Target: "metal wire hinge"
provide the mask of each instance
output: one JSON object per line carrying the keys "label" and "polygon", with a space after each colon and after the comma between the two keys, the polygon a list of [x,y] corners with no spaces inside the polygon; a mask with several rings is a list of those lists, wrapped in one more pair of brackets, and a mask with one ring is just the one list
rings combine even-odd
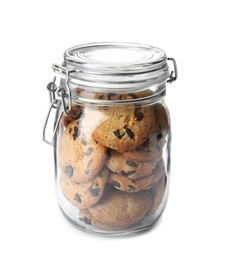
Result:
{"label": "metal wire hinge", "polygon": [[[62,102],[63,106],[64,113],[69,116],[72,112],[72,101],[71,92],[69,86],[69,72],[66,68],[62,66],[57,64],[53,64],[52,67],[53,70],[59,74],[64,75],[66,79],[65,82],[65,84],[66,90],[62,88],[59,88],[57,91],[58,96],[61,97]],[[67,99],[67,103],[66,101]]]}
{"label": "metal wire hinge", "polygon": [[178,76],[177,67],[176,61],[172,58],[167,58],[167,60],[169,60],[173,62],[174,67],[174,71],[171,71],[169,78],[167,81],[167,83],[171,83],[176,80]]}
{"label": "metal wire hinge", "polygon": [[[61,75],[66,79],[65,84],[65,88],[59,87],[56,84],[56,77],[54,77],[53,81],[48,84],[47,87],[48,92],[49,90],[50,100],[50,107],[49,107],[47,115],[44,122],[43,133],[42,139],[47,143],[50,145],[53,145],[56,137],[56,135],[58,128],[63,112],[67,115],[71,115],[72,111],[71,92],[68,84],[69,78],[69,74],[68,70],[64,67],[62,66],[54,63],[52,67],[54,71]],[[54,127],[51,138],[50,139],[46,137],[46,133],[48,128],[48,125],[54,126]],[[62,106],[63,110],[63,111],[60,109]],[[52,120],[49,119],[52,118]]]}
{"label": "metal wire hinge", "polygon": [[[62,112],[60,116],[58,114],[58,118],[56,122],[55,120],[56,116],[59,111],[62,104],[62,100],[56,97],[56,92],[59,91],[59,88],[55,85],[56,77],[54,77],[53,81],[48,84],[47,87],[48,92],[49,90],[50,100],[50,107],[49,107],[47,115],[45,119],[44,124],[42,136],[42,138],[47,144],[52,145],[54,144],[55,139],[57,131],[62,114]],[[53,119],[54,117],[54,122],[51,126],[51,129],[53,125],[54,127],[54,128],[50,141],[47,139],[46,134],[47,128],[51,114]]]}

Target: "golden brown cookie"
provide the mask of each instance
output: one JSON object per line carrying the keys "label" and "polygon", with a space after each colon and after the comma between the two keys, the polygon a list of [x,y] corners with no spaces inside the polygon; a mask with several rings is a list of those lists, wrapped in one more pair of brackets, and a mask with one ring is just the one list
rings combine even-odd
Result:
{"label": "golden brown cookie", "polygon": [[94,129],[93,134],[94,139],[104,146],[111,148],[118,151],[124,151],[133,149],[145,142],[153,131],[155,123],[155,119],[154,112],[151,106],[142,106],[131,104],[124,104],[120,105],[117,105],[113,107],[110,106],[101,112],[109,117],[101,123]]}
{"label": "golden brown cookie", "polygon": [[107,167],[113,172],[121,174],[128,176],[128,178],[133,179],[137,179],[148,175],[152,173],[156,166],[157,162],[161,160],[162,153],[160,152],[154,159],[147,161],[140,161],[132,160],[131,158],[124,156],[116,151],[112,150],[107,154],[109,154],[109,158],[106,162]]}
{"label": "golden brown cookie", "polygon": [[146,142],[132,150],[123,152],[122,154],[127,157],[132,158],[130,159],[141,161],[146,161],[154,159],[162,150],[163,147],[165,143],[165,138],[162,136],[158,136],[160,137],[158,140],[157,134],[152,134]]}
{"label": "golden brown cookie", "polygon": [[164,173],[162,176],[156,184],[152,187],[153,191],[153,193],[154,201],[152,206],[149,212],[150,214],[154,214],[159,207],[163,199],[166,188],[166,177]]}
{"label": "golden brown cookie", "polygon": [[135,223],[144,217],[147,212],[151,206],[153,202],[152,194],[151,190],[142,191],[135,193],[129,193],[120,191],[115,189],[108,186],[105,191],[103,197],[92,207],[87,209],[87,211],[83,211],[80,213],[85,213],[86,221],[88,224],[92,224],[110,229],[120,229],[125,228]]}
{"label": "golden brown cookie", "polygon": [[152,173],[152,174],[147,175],[147,176],[136,179],[133,180],[128,178],[128,176],[124,174],[116,173],[111,172],[109,176],[108,182],[114,186],[117,189],[128,192],[137,192],[141,190],[145,190],[149,189],[160,179],[164,172],[164,164],[162,160],[161,161],[157,163],[156,167]]}
{"label": "golden brown cookie", "polygon": [[73,182],[64,174],[61,175],[60,184],[61,189],[66,199],[70,201],[73,205],[80,209],[82,209],[87,208],[92,206],[99,201],[103,194],[105,185],[108,179],[109,173],[109,171],[105,166],[96,177],[92,180],[90,182],[78,184]]}
{"label": "golden brown cookie", "polygon": [[[161,103],[158,103],[154,105],[155,122],[154,133],[157,133],[157,135],[164,135],[166,134],[168,129],[169,129],[169,117],[167,108]],[[162,137],[160,136],[157,138],[159,139]]]}
{"label": "golden brown cookie", "polygon": [[95,141],[90,134],[87,127],[84,123],[84,118],[80,118],[79,120],[75,120],[68,124],[65,130],[57,148],[58,152],[58,158],[59,166],[61,170],[71,181],[79,183],[87,182],[94,178],[99,172],[102,168],[106,157],[106,148]]}

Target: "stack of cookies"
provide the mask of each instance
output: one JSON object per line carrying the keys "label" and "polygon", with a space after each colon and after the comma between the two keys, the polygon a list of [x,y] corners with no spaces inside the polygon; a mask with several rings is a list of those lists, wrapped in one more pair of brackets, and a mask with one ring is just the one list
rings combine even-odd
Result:
{"label": "stack of cookies", "polygon": [[[75,105],[71,116],[63,116],[62,121],[64,128],[63,134],[58,144],[58,165],[61,171],[60,184],[62,193],[69,202],[80,210],[81,219],[87,224],[95,225],[107,229],[122,229],[134,224],[145,217],[155,214],[161,203],[164,195],[166,184],[165,166],[162,157],[162,153],[169,126],[168,116],[165,108],[161,103],[149,104],[134,102],[127,102],[123,104],[115,103],[94,105],[90,104],[83,106]],[[119,100],[138,99],[142,97],[134,93],[122,95],[111,93],[106,94],[100,93],[95,97],[101,100]]]}

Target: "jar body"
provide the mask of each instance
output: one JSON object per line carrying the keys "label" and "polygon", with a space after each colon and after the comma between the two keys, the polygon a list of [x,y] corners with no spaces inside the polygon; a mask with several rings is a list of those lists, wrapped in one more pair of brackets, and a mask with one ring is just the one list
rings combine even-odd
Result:
{"label": "jar body", "polygon": [[88,232],[107,235],[130,235],[150,228],[160,217],[167,203],[169,186],[170,156],[170,117],[164,101],[164,94],[154,99],[152,91],[128,92],[114,93],[107,90],[93,93],[82,88],[77,88],[76,96],[80,98],[72,101],[72,114],[68,115],[63,114],[58,129],[56,143],[54,147],[55,161],[56,194],[59,206],[65,217],[78,228]]}

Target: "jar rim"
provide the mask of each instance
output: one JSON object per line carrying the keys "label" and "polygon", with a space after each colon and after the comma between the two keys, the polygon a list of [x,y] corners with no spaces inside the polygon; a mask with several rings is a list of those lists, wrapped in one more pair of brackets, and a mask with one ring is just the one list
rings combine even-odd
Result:
{"label": "jar rim", "polygon": [[167,62],[167,57],[164,51],[159,48],[145,44],[121,42],[97,42],[95,43],[83,44],[72,47],[65,51],[64,56],[64,66],[69,71],[68,75],[71,82],[81,85],[87,85],[92,87],[125,88],[133,87],[139,84],[141,86],[147,86],[151,84],[162,84],[169,78],[169,68]]}

